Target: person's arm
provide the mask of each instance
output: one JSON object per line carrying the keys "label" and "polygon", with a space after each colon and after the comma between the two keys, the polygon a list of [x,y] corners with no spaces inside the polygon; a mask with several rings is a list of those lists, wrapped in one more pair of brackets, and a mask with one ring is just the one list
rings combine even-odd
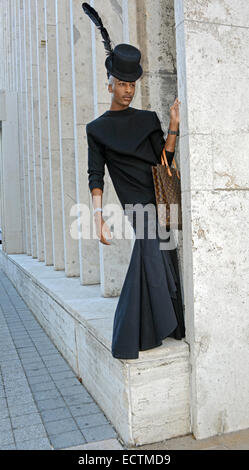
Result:
{"label": "person's arm", "polygon": [[[92,198],[93,210],[97,209],[102,209],[102,203],[104,186],[105,164],[104,149],[94,138],[88,131],[88,126],[87,124],[86,129],[88,145],[88,183]],[[95,221],[96,233],[100,241],[104,244],[110,245],[110,242],[107,241],[104,234],[111,238],[111,236],[109,228],[102,216],[102,210],[97,210],[99,211],[94,211],[94,217]]]}
{"label": "person's arm", "polygon": [[[165,145],[165,151],[167,160],[170,167],[175,153],[176,135],[167,134],[168,135],[165,141],[164,137],[164,133],[162,129],[161,124],[156,112],[153,112],[154,116],[154,125],[152,133],[150,134],[150,138],[158,163],[161,163],[161,157],[162,151]],[[178,131],[178,127],[176,130],[174,123],[170,123],[169,129]]]}

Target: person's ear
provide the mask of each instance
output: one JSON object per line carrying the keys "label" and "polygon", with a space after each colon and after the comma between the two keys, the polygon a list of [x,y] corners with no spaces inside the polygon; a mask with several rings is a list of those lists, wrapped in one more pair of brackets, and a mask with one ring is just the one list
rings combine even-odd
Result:
{"label": "person's ear", "polygon": [[108,89],[109,93],[113,93],[113,91],[112,84],[108,84]]}

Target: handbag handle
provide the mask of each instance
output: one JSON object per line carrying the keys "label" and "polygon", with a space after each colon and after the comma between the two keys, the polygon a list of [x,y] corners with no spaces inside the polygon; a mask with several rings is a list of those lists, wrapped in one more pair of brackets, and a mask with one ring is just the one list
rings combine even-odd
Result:
{"label": "handbag handle", "polygon": [[[161,156],[161,164],[166,166],[168,173],[169,176],[172,176],[172,174],[169,167],[165,151],[165,147],[164,146]],[[178,179],[180,179],[179,171],[176,165],[176,163],[174,157],[173,158],[172,163],[173,163],[175,168]]]}

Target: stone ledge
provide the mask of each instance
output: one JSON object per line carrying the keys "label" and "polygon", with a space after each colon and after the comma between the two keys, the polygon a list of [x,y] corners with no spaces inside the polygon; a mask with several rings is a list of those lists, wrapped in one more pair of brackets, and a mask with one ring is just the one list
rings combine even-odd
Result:
{"label": "stone ledge", "polygon": [[64,271],[55,271],[53,266],[48,266],[25,254],[8,255],[0,249],[0,265],[14,285],[37,319],[58,349],[70,365],[116,429],[126,446],[141,445],[190,434],[190,382],[189,347],[185,340],[178,341],[172,338],[166,338],[161,346],[147,351],[139,351],[139,359],[127,360],[113,358],[111,351],[112,328],[114,313],[118,298],[105,298],[101,296],[99,284],[86,286],[81,286],[79,278],[67,278]]}

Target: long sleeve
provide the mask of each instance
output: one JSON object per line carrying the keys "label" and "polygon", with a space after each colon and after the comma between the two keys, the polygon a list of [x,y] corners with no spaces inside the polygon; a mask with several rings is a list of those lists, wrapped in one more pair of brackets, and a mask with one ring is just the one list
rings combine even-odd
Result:
{"label": "long sleeve", "polygon": [[[158,163],[161,163],[161,154],[166,141],[164,138],[164,133],[161,127],[161,123],[158,117],[156,112],[153,112],[154,116],[154,125],[153,130],[150,135],[150,138]],[[169,166],[171,166],[175,152],[170,152],[165,149],[165,151]]]}
{"label": "long sleeve", "polygon": [[87,169],[88,177],[88,181],[90,192],[94,188],[99,188],[103,190],[104,186],[105,164],[104,147],[100,143],[96,141],[91,133],[89,133],[88,125],[86,125],[86,129],[88,145],[88,171]]}

